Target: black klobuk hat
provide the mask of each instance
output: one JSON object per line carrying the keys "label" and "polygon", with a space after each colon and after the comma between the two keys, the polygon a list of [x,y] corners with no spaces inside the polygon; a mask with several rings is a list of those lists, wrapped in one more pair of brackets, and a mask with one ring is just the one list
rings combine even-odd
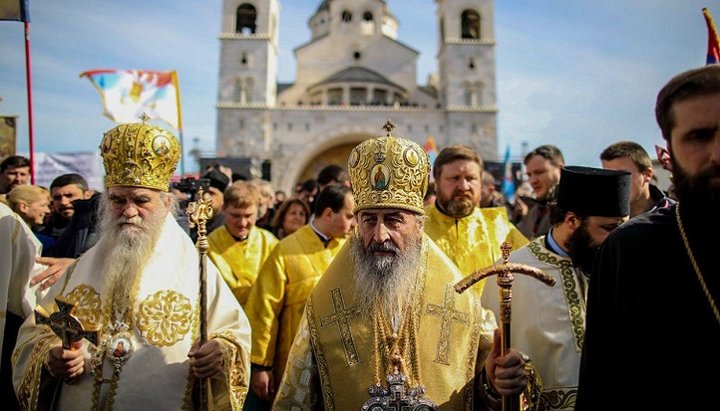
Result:
{"label": "black klobuk hat", "polygon": [[566,211],[571,211],[580,216],[592,216],[615,217],[630,215],[630,190],[631,176],[628,172],[577,166],[566,166],[561,171],[561,178],[558,186],[557,201],[557,206]]}

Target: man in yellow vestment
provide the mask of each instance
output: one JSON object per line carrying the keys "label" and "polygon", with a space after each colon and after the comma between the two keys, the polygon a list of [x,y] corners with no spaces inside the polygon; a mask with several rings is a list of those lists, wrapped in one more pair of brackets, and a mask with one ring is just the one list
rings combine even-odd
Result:
{"label": "man in yellow vestment", "polygon": [[208,255],[215,264],[240,304],[245,307],[250,290],[258,275],[260,268],[278,242],[277,238],[271,233],[255,225],[258,215],[258,208],[262,199],[259,187],[253,183],[238,180],[225,190],[222,209],[225,217],[225,224],[212,232],[208,237],[209,246]]}
{"label": "man in yellow vestment", "polygon": [[[438,155],[433,166],[434,183],[437,196],[436,203],[425,208],[428,219],[425,225],[425,232],[459,269],[462,274],[468,275],[475,271],[491,265],[500,257],[500,245],[507,240],[515,250],[529,242],[508,219],[505,207],[495,207],[479,208],[483,162],[477,153],[466,145],[452,145],[443,149]],[[480,296],[485,280],[483,280],[470,290]]]}
{"label": "man in yellow vestment", "polygon": [[428,409],[466,410],[487,408],[487,401],[500,405],[490,396],[519,394],[525,386],[524,362],[517,351],[511,350],[504,356],[499,355],[499,335],[492,336],[496,325],[492,312],[482,309],[474,293],[457,294],[452,287],[463,277],[454,265],[423,232],[424,217],[423,196],[428,184],[429,163],[427,155],[416,143],[389,135],[392,125],[387,123],[388,136],[368,140],[355,147],[349,157],[349,174],[356,200],[355,214],[358,220],[358,229],[335,258],[310,295],[290,354],[274,407],[279,410],[300,409],[350,410],[359,409],[395,409],[423,405]]}
{"label": "man in yellow vestment", "polygon": [[284,370],[289,350],[296,332],[307,298],[319,279],[343,245],[354,224],[353,209],[355,205],[352,193],[346,186],[329,185],[320,193],[315,202],[315,215],[312,221],[281,241],[262,268],[257,280],[251,291],[247,306],[247,311],[252,328],[252,390],[260,399],[271,400]]}
{"label": "man in yellow vestment", "polygon": [[[189,238],[173,218],[173,196],[166,191],[182,150],[175,137],[161,128],[145,124],[122,124],[105,133],[100,147],[106,170],[101,239],[69,268],[62,280],[55,283],[40,305],[48,314],[58,310],[53,297],[61,297],[75,307],[70,311],[86,328],[100,331],[95,344],[83,340],[73,343],[71,349],[64,349],[60,340],[47,325],[37,323],[32,315],[21,327],[13,357],[13,381],[22,409],[92,410],[101,409],[194,410],[193,387],[198,378],[207,378],[214,409],[240,410],[247,391],[249,368],[250,330],[246,317],[212,264],[207,264],[207,325],[209,340],[199,347],[198,255]],[[67,305],[62,302],[63,312],[67,313]]]}

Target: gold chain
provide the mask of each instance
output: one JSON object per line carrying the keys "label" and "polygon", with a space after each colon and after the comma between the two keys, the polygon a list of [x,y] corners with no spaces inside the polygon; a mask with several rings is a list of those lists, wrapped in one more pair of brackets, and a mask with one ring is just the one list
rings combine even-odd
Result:
{"label": "gold chain", "polygon": [[717,321],[720,325],[720,313],[710,292],[705,282],[702,274],[691,249],[681,220],[680,211],[680,203],[678,202],[675,212],[678,225],[681,236],[686,250],[696,275],[699,281],[703,291],[711,307]]}
{"label": "gold chain", "polygon": [[[399,371],[407,376],[408,382],[412,385],[412,374],[415,374],[415,379],[416,385],[421,385],[420,369],[416,344],[417,336],[417,317],[419,313],[415,306],[417,305],[416,298],[412,298],[408,303],[404,309],[404,316],[403,321],[397,333],[392,333],[390,337],[388,335],[385,316],[382,314],[382,310],[378,308],[375,309],[373,315],[373,331],[375,366],[374,375],[376,385],[381,385],[381,380],[382,356],[387,359],[387,364],[392,364],[392,358],[396,353],[392,352],[396,349],[400,351],[402,356],[409,357],[409,362],[402,358]],[[389,339],[392,338],[392,343],[388,346]]]}

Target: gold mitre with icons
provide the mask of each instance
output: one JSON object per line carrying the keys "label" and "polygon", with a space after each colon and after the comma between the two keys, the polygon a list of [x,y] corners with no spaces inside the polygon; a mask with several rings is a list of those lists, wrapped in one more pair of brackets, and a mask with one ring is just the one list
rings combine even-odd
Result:
{"label": "gold mitre with icons", "polygon": [[389,119],[383,127],[387,132],[387,136],[368,139],[354,148],[350,154],[348,161],[348,170],[356,205],[354,213],[367,209],[381,209],[394,208],[407,210],[424,215],[423,202],[424,196],[428,187],[430,166],[428,154],[415,142],[405,139],[392,136],[391,131],[395,127]]}
{"label": "gold mitre with icons", "polygon": [[121,124],[106,132],[100,145],[101,153],[106,171],[105,182],[105,187],[122,186],[129,186],[150,188],[168,192],[170,180],[176,169],[181,153],[181,146],[173,134],[160,127],[144,123],[133,123]]}

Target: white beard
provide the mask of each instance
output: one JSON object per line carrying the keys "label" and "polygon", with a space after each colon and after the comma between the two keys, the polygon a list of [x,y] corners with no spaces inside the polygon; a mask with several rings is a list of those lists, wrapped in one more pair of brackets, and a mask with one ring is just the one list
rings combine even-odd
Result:
{"label": "white beard", "polygon": [[420,264],[422,236],[418,234],[417,238],[409,238],[408,246],[405,251],[400,251],[392,242],[387,241],[381,245],[372,242],[367,248],[379,247],[396,252],[395,256],[374,256],[371,250],[365,249],[362,240],[354,233],[350,239],[352,252],[355,264],[355,283],[357,292],[362,294],[361,303],[363,309],[368,311],[381,310],[391,322],[393,328],[396,333],[404,320],[403,313],[406,306],[410,304],[415,296],[415,286],[418,273],[421,269]]}
{"label": "white beard", "polygon": [[123,216],[115,218],[110,211],[109,204],[105,198],[100,206],[101,214],[101,238],[97,244],[103,258],[103,268],[101,274],[104,285],[103,295],[111,301],[116,310],[123,311],[134,296],[135,286],[152,254],[162,229],[168,211],[165,207],[160,207],[152,212],[145,220],[138,216],[127,218]]}

